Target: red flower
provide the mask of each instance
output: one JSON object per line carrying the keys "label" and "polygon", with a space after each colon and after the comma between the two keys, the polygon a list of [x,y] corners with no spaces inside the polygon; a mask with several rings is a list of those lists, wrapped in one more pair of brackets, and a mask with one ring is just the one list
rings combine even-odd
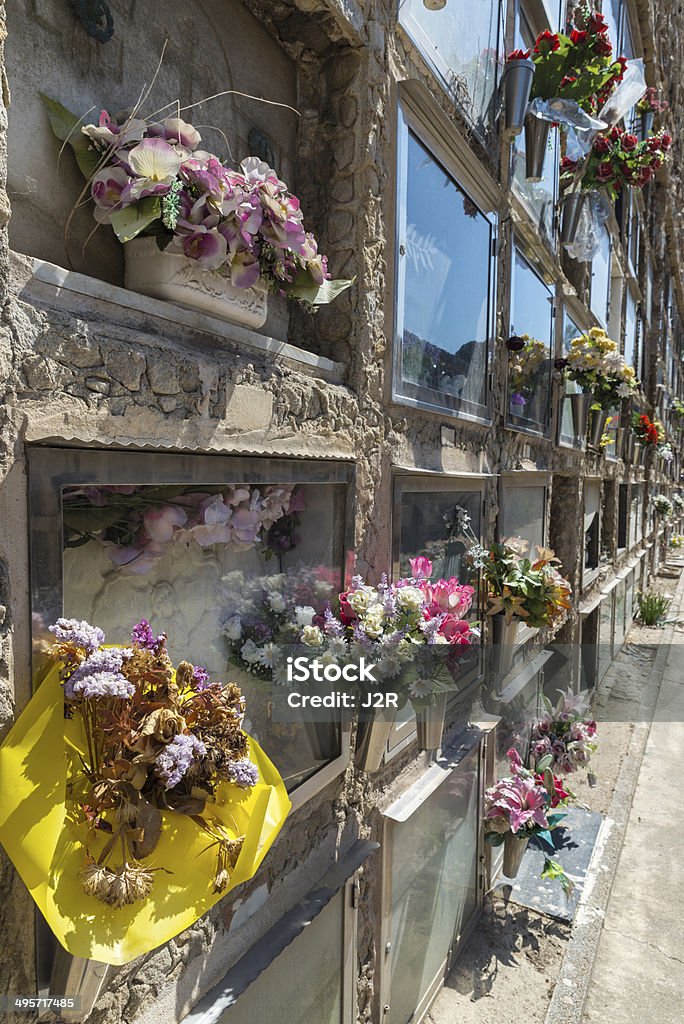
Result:
{"label": "red flower", "polygon": [[[563,785],[563,781],[560,777],[553,775],[555,792],[551,797],[550,804],[552,808],[555,808],[560,802],[568,797],[569,793],[564,790]],[[543,774],[535,774],[535,781],[540,785],[544,785],[544,778]]]}
{"label": "red flower", "polygon": [[599,163],[596,173],[597,180],[605,184],[613,178],[613,167],[611,161],[603,161]]}
{"label": "red flower", "polygon": [[[627,57],[619,56],[616,61],[614,67],[616,67],[616,72],[615,76],[616,80],[620,81],[624,75],[626,69],[628,64]],[[617,66],[620,66],[618,71]]]}
{"label": "red flower", "polygon": [[669,133],[665,132],[660,137],[660,141],[661,147],[663,151],[667,151],[671,148],[672,144],[672,137]]}
{"label": "red flower", "polygon": [[565,75],[559,84],[562,89],[562,87],[573,83],[577,81],[577,76],[569,76]]}
{"label": "red flower", "polygon": [[660,137],[656,136],[647,139],[646,147],[649,152],[654,152],[659,151],[662,147],[662,142]]}
{"label": "red flower", "polygon": [[619,141],[623,134],[623,130],[618,127],[619,126],[614,126],[610,131],[609,136],[612,141]]}
{"label": "red flower", "polygon": [[562,158],[561,165],[561,173],[572,173],[576,170],[578,161],[573,160],[566,156]]}
{"label": "red flower", "polygon": [[573,45],[581,45],[587,40],[588,36],[588,32],[583,30],[573,29],[570,36],[570,40]]}
{"label": "red flower", "polygon": [[509,54],[507,58],[507,62],[518,60],[524,60],[529,58],[530,54],[530,50],[526,50],[516,49]]}
{"label": "red flower", "polygon": [[608,153],[611,149],[611,145],[609,139],[604,135],[602,135],[597,137],[593,145],[594,152],[600,155]]}
{"label": "red flower", "polygon": [[639,138],[635,135],[626,133],[622,136],[621,143],[623,150],[629,152],[635,150],[639,143]]}
{"label": "red flower", "polygon": [[662,155],[658,154],[654,154],[651,159],[650,166],[652,168],[658,169],[662,166],[664,161]]}
{"label": "red flower", "polygon": [[592,33],[603,34],[608,33],[609,26],[605,20],[604,15],[598,12],[593,12],[590,16],[587,23],[588,28]]}
{"label": "red flower", "polygon": [[605,36],[598,36],[594,42],[593,47],[598,56],[607,56],[605,57],[612,55],[612,44]]}
{"label": "red flower", "polygon": [[544,54],[558,50],[560,46],[560,40],[557,34],[553,33],[548,30],[544,30],[537,38],[534,49],[535,54]]}
{"label": "red flower", "polygon": [[356,621],[358,617],[348,600],[348,592],[345,592],[339,595],[340,611],[340,619],[345,626],[350,626]]}

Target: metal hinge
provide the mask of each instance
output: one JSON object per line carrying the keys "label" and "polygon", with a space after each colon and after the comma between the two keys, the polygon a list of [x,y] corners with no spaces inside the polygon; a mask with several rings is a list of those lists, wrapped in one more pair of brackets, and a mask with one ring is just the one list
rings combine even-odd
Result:
{"label": "metal hinge", "polygon": [[358,909],[360,902],[360,885],[358,881],[354,881],[351,885],[351,907],[354,909]]}

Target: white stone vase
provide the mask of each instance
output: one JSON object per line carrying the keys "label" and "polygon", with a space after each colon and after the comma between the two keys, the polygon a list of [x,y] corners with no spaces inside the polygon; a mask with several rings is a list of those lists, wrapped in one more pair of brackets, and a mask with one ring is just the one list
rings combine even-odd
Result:
{"label": "white stone vase", "polygon": [[212,272],[202,268],[199,263],[186,257],[159,250],[154,237],[139,237],[124,245],[125,263],[125,286],[132,291],[173,302],[183,307],[199,311],[242,326],[254,329],[262,327],[267,319],[267,289],[259,284],[249,289],[238,289],[231,284],[227,267]]}

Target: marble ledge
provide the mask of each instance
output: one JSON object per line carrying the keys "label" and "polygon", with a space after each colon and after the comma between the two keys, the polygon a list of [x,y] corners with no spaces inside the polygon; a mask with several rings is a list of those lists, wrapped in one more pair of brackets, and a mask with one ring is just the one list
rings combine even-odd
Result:
{"label": "marble ledge", "polygon": [[187,340],[187,333],[200,333],[207,343],[216,346],[226,342],[246,351],[284,363],[299,371],[335,384],[343,384],[345,365],[287,343],[197,311],[190,310],[170,302],[142,295],[39,259],[31,259],[32,272],[20,291],[20,297],[27,301],[34,300],[66,309],[82,317],[91,312],[99,317],[106,313],[111,322],[126,326],[141,327],[141,318],[147,318],[150,326],[161,327],[169,334],[172,324],[177,337],[180,328],[181,340]]}

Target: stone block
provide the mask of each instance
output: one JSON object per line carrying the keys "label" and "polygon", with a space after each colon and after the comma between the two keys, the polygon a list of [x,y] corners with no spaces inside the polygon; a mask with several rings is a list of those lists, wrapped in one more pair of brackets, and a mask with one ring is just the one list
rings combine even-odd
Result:
{"label": "stone block", "polygon": [[238,427],[245,432],[267,429],[272,424],[273,410],[273,395],[266,390],[247,385],[235,384],[227,386],[225,419],[228,425]]}

